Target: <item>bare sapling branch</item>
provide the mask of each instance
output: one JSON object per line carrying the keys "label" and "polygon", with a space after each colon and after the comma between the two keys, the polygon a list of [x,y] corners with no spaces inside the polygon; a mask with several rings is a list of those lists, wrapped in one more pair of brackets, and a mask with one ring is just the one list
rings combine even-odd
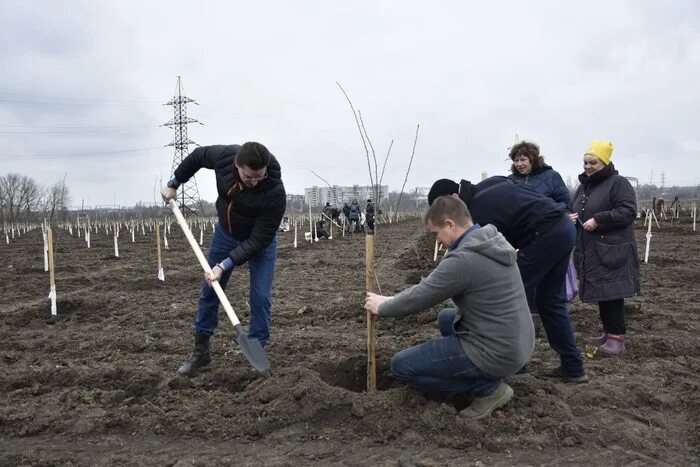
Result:
{"label": "bare sapling branch", "polygon": [[396,207],[394,210],[394,221],[396,221],[398,215],[398,211],[400,206],[400,203],[408,177],[410,173],[411,168],[413,159],[415,154],[415,150],[417,142],[419,130],[419,124],[417,124],[412,153],[410,158],[408,167],[406,172],[405,177],[397,202]]}
{"label": "bare sapling branch", "polygon": [[378,183],[378,172],[376,154],[372,144],[365,127],[362,117],[361,113],[358,109],[358,114],[363,132],[368,143],[372,154],[372,158],[374,163],[374,173],[372,173],[371,166],[368,159],[368,168],[370,177],[370,181],[372,185],[373,198],[373,202],[377,205],[378,199],[378,190],[376,180]]}
{"label": "bare sapling branch", "polygon": [[369,150],[367,144],[367,142],[363,133],[362,128],[358,115],[358,111],[356,111],[354,106],[348,95],[340,83],[336,81],[336,83],[339,87],[346,98],[349,104],[354,117],[356,122],[357,127],[361,137],[363,144],[365,150],[369,173],[370,177],[370,181],[374,184],[373,181],[371,167]]}

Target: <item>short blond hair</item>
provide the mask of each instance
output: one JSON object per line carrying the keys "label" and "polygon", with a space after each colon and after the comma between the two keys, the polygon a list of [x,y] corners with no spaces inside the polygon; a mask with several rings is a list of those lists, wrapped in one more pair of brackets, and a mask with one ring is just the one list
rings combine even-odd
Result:
{"label": "short blond hair", "polygon": [[437,197],[428,209],[424,217],[424,222],[427,227],[429,223],[437,227],[442,227],[447,219],[451,220],[462,227],[471,221],[472,217],[465,203],[457,197],[450,195],[445,195]]}

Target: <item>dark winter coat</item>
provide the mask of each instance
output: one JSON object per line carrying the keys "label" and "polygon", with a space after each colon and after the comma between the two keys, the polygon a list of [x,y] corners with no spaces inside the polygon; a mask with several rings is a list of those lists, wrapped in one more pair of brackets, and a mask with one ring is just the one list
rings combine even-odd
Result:
{"label": "dark winter coat", "polygon": [[213,169],[215,173],[218,196],[215,202],[220,224],[228,233],[242,242],[229,254],[235,265],[244,264],[253,256],[268,246],[274,238],[286,208],[286,195],[281,176],[281,167],[273,155],[267,168],[267,176],[251,189],[238,179],[238,172],[234,165],[234,158],[241,145],[217,145],[197,148],[186,157],[175,171],[175,177],[179,183],[185,183],[201,168]]}
{"label": "dark winter coat", "polygon": [[559,173],[553,170],[551,166],[545,166],[526,175],[520,175],[513,166],[513,173],[507,177],[517,182],[526,184],[545,196],[550,198],[570,212],[571,208],[571,199],[569,191]]}
{"label": "dark winter coat", "polygon": [[[635,192],[627,179],[619,175],[612,163],[589,177],[584,173],[579,176],[580,185],[574,196],[573,211],[579,215],[580,222],[577,222],[577,238],[574,254],[574,258],[580,283],[580,296],[583,302],[607,301],[634,296],[640,293],[639,262],[633,226],[637,211]],[[581,225],[592,218],[597,222],[598,228],[591,232],[584,230]]]}
{"label": "dark winter coat", "polygon": [[564,214],[565,208],[539,193],[527,185],[517,183],[503,176],[492,176],[473,186],[468,181],[462,180],[460,184],[459,195],[470,211],[474,222],[482,225],[491,224],[497,228],[514,248],[519,249],[525,246],[559,222]]}

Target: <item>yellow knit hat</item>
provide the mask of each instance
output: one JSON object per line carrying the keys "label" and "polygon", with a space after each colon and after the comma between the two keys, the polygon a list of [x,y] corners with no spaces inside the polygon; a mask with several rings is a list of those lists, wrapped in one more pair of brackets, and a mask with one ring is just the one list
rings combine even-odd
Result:
{"label": "yellow knit hat", "polygon": [[608,165],[610,161],[614,147],[613,143],[608,141],[602,141],[596,140],[591,143],[588,149],[584,155],[590,155],[595,157],[602,161],[604,165]]}

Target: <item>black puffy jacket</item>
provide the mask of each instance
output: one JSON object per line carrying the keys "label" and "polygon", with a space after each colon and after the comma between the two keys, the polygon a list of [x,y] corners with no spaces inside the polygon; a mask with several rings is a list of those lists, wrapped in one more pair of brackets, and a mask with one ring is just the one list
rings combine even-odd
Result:
{"label": "black puffy jacket", "polygon": [[[633,188],[625,177],[619,175],[612,163],[589,177],[584,173],[578,176],[581,183],[574,196],[573,209],[579,216],[580,223],[577,222],[577,238],[574,253],[574,259],[580,283],[580,296],[582,301],[587,302],[607,301],[634,296],[640,293],[639,261],[634,232],[634,221],[637,213],[636,198]],[[590,232],[583,229],[581,225],[593,217],[599,227],[594,231]]]}
{"label": "black puffy jacket", "polygon": [[565,208],[527,185],[518,183],[502,176],[492,176],[473,186],[468,182],[461,180],[459,196],[467,205],[474,221],[482,225],[493,224],[515,249],[526,247],[525,246],[559,222],[564,214]]}
{"label": "black puffy jacket", "polygon": [[286,208],[286,194],[281,177],[281,167],[273,155],[267,168],[267,177],[252,188],[246,187],[238,178],[238,172],[234,164],[234,158],[241,145],[215,145],[195,148],[182,162],[175,171],[175,177],[179,183],[185,183],[201,168],[214,169],[218,194],[216,205],[220,225],[232,236],[242,242],[229,254],[236,265],[244,264],[253,256],[268,246],[274,238]]}

